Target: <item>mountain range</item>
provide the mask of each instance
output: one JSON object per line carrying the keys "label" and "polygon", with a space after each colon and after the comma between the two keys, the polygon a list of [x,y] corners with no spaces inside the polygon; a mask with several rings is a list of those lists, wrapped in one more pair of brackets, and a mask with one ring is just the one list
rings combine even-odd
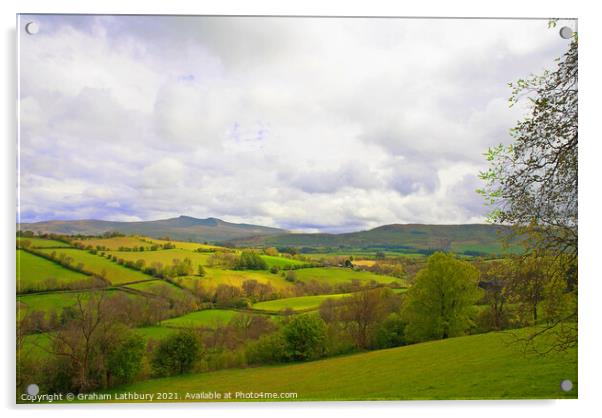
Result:
{"label": "mountain range", "polygon": [[508,227],[498,225],[480,224],[449,225],[395,224],[381,226],[370,230],[338,234],[318,233],[293,233],[283,229],[247,224],[230,223],[216,218],[200,219],[188,216],[181,216],[174,218],[151,221],[123,222],[92,220],[47,221],[32,223],[23,223],[18,226],[21,231],[29,230],[38,233],[52,233],[72,235],[98,235],[109,232],[144,235],[156,238],[167,237],[178,240],[198,242],[225,243],[240,246],[260,246],[293,247],[309,249],[324,248],[336,248],[387,249],[410,253],[415,252],[422,253],[437,249],[469,254],[488,254],[504,252],[501,243],[501,236],[510,231]]}

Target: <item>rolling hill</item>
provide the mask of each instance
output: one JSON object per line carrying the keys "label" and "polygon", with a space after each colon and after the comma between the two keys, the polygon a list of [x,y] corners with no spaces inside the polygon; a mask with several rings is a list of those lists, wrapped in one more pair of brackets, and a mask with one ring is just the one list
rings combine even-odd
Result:
{"label": "rolling hill", "polygon": [[250,245],[283,247],[338,248],[388,249],[406,252],[419,252],[433,250],[443,250],[461,253],[480,253],[487,254],[504,252],[500,239],[511,231],[508,227],[498,225],[478,224],[451,225],[400,224],[392,224],[378,227],[371,230],[338,234],[314,233],[292,233],[236,239],[231,242],[241,246]]}
{"label": "rolling hill", "polygon": [[370,230],[338,234],[318,233],[292,233],[282,229],[255,225],[230,223],[216,218],[199,219],[187,216],[162,220],[133,222],[119,222],[95,220],[49,221],[33,223],[24,223],[19,225],[21,231],[29,230],[38,233],[52,233],[72,235],[98,235],[109,232],[117,232],[128,235],[137,234],[155,238],[168,236],[172,239],[197,242],[228,243],[238,246],[265,247],[269,246],[317,249],[347,249],[388,250],[411,253],[421,253],[437,250],[442,250],[474,255],[506,252],[499,241],[502,236],[510,232],[508,227],[498,225],[478,224],[452,225],[400,224],[385,225]]}
{"label": "rolling hill", "polygon": [[164,237],[186,241],[209,242],[221,242],[255,236],[286,233],[286,230],[248,224],[241,224],[231,223],[215,218],[200,219],[187,216],[178,216],[180,217],[161,220],[132,222],[122,222],[95,220],[46,221],[34,223],[21,223],[18,228],[23,231],[32,231],[38,233],[51,233],[73,235],[98,235],[109,232],[144,235],[155,238]]}
{"label": "rolling hill", "polygon": [[[116,393],[126,392],[155,393],[167,389],[179,393],[179,401],[187,401],[185,394],[203,392],[232,392],[232,400],[262,400],[254,399],[236,398],[234,393],[264,392],[269,393],[296,393],[298,397],[272,400],[296,401],[444,399],[510,399],[577,398],[577,349],[573,348],[561,353],[555,352],[546,356],[525,355],[519,346],[511,343],[514,339],[509,331],[454,338],[303,363],[242,369],[233,369],[147,380],[116,388],[111,392]],[[576,386],[569,392],[563,392],[560,387],[562,379],[570,379]],[[516,331],[519,335],[524,331]]]}

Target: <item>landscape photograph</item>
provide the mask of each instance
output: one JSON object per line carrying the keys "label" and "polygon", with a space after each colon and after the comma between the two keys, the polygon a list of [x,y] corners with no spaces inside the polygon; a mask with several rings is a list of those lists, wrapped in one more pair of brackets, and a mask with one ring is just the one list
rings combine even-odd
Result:
{"label": "landscape photograph", "polygon": [[578,21],[569,19],[303,17],[20,14],[17,19],[18,97],[16,260],[16,404],[102,403],[507,400],[578,398]]}

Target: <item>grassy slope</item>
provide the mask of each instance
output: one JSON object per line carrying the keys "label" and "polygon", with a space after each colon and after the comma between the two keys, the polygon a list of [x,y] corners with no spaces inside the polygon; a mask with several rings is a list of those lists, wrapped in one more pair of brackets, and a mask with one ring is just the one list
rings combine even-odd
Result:
{"label": "grassy slope", "polygon": [[266,271],[239,270],[228,270],[213,268],[205,268],[206,274],[204,277],[194,276],[188,276],[182,277],[181,285],[192,288],[194,281],[199,281],[204,286],[208,288],[214,288],[220,284],[226,284],[234,286],[241,286],[245,280],[256,280],[261,283],[270,283],[276,290],[292,286],[286,280],[279,275],[270,273]]}
{"label": "grassy slope", "polygon": [[295,310],[308,310],[317,309],[323,301],[329,298],[339,298],[351,295],[347,293],[345,294],[333,294],[329,295],[307,296],[287,298],[268,301],[257,303],[253,305],[253,309],[269,311],[279,311],[288,308]]}
{"label": "grassy slope", "polygon": [[[516,345],[507,345],[510,337],[502,332],[485,334],[451,339],[322,360],[313,362],[270,367],[230,370],[150,380],[121,387],[114,392],[132,391],[150,393],[166,390],[180,392],[183,396],[187,392],[213,391],[222,392],[298,392],[298,400],[365,400],[388,399],[516,399],[577,397],[577,358],[576,349],[543,357],[532,356],[524,357]],[[570,379],[576,384],[572,392],[566,394],[560,390],[560,382],[564,379]]]}
{"label": "grassy slope", "polygon": [[308,268],[296,270],[296,273],[298,280],[307,281],[314,279],[318,281],[328,283],[332,285],[339,283],[347,283],[354,279],[356,279],[362,282],[369,282],[370,280],[374,280],[379,283],[390,284],[388,283],[395,282],[405,286],[405,282],[404,280],[389,276],[378,275],[370,272],[362,271],[356,271],[346,268]]}
{"label": "grassy slope", "polygon": [[304,262],[297,260],[287,258],[283,257],[263,255],[260,256],[265,261],[269,268],[276,266],[280,268],[288,266],[297,266],[305,264]]}
{"label": "grassy slope", "polygon": [[186,258],[190,259],[194,268],[197,269],[199,264],[205,265],[210,255],[209,253],[200,253],[182,249],[170,249],[168,250],[147,251],[139,252],[129,252],[111,251],[110,254],[125,260],[136,261],[141,259],[145,261],[146,265],[148,266],[153,262],[160,262],[165,266],[173,264],[173,260],[177,259],[181,261]]}
{"label": "grassy slope", "polygon": [[18,237],[16,242],[30,241],[32,248],[45,248],[60,247],[67,248],[71,246],[66,243],[59,241],[52,240],[48,239],[38,238]]}
{"label": "grassy slope", "polygon": [[211,310],[206,310],[194,312],[178,317],[162,321],[160,325],[167,327],[214,327],[219,324],[226,324],[235,316],[240,313],[236,311],[230,310],[209,309]]}
{"label": "grassy slope", "polygon": [[116,250],[120,247],[128,247],[126,248],[140,247],[141,246],[146,248],[152,246],[147,242],[143,242],[140,238],[133,236],[122,236],[124,237],[100,238],[92,238],[75,241],[81,243],[86,246],[90,245],[93,247],[99,246],[103,246],[111,250]]}
{"label": "grassy slope", "polygon": [[18,288],[22,286],[26,287],[43,281],[48,278],[56,278],[61,283],[65,283],[85,281],[90,278],[86,275],[67,269],[53,262],[22,250],[16,250],[16,267],[17,286]]}
{"label": "grassy slope", "polygon": [[200,248],[207,250],[216,250],[223,249],[223,247],[212,245],[203,244],[195,242],[175,241],[171,241],[155,239],[145,237],[145,241],[146,240],[155,244],[163,245],[166,244],[173,244],[178,249],[182,249],[186,250],[193,251]]}
{"label": "grassy slope", "polygon": [[123,267],[99,255],[90,254],[86,251],[74,249],[65,249],[53,250],[47,249],[42,251],[49,254],[56,250],[57,256],[64,253],[74,259],[73,265],[77,265],[80,262],[84,264],[84,269],[92,272],[96,274],[101,274],[103,270],[106,272],[106,278],[113,284],[121,284],[131,282],[151,279],[151,277],[137,271]]}
{"label": "grassy slope", "polygon": [[[78,295],[86,296],[90,292],[83,291],[81,292],[58,292],[39,294],[23,295],[17,296],[17,304],[18,308],[17,313],[17,320],[21,314],[25,313],[29,309],[41,311],[48,313],[53,310],[60,314],[63,308],[74,305],[76,303]],[[106,292],[109,294],[115,294],[115,292],[122,292],[119,290],[108,290],[102,292]],[[136,296],[128,294],[131,298]]]}

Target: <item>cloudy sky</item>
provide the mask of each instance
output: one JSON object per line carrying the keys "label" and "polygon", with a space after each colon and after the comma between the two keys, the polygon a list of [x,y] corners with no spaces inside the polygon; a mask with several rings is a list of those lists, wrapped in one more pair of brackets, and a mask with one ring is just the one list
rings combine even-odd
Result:
{"label": "cloudy sky", "polygon": [[[542,20],[466,20],[182,17],[22,16],[19,25],[20,101],[20,214],[22,222],[63,219],[150,220],[185,215],[275,226],[293,230],[338,232],[363,229],[390,223],[482,223],[487,210],[475,189],[479,188],[478,171],[485,168],[483,154],[489,146],[509,142],[508,130],[525,113],[525,107],[508,108],[509,82],[554,66],[554,59],[563,53],[568,44]],[[32,20],[40,24],[37,35],[25,34],[24,25]]]}

